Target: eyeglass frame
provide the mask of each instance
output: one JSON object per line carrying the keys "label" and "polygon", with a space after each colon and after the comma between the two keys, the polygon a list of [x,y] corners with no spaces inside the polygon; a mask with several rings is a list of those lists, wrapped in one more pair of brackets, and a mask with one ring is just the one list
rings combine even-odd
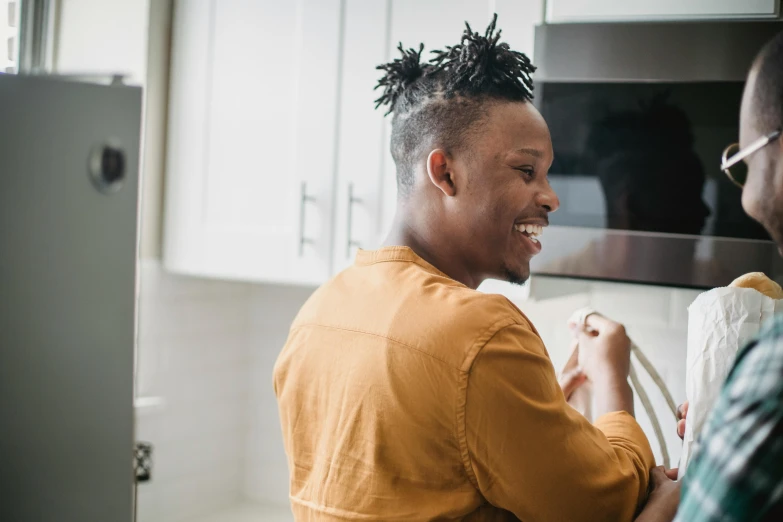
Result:
{"label": "eyeglass frame", "polygon": [[737,143],[733,143],[726,147],[723,152],[721,165],[721,169],[733,183],[741,189],[745,185],[740,183],[730,174],[730,168],[734,166],[747,157],[763,148],[779,137],[783,134],[783,129],[778,129],[755,140],[745,148],[741,148],[734,154],[727,159],[727,154],[732,147],[740,145]]}

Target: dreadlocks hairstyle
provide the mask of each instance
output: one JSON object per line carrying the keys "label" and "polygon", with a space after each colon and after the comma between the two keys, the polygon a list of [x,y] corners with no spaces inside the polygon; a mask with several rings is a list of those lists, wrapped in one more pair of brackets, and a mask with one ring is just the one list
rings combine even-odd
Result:
{"label": "dreadlocks hairstyle", "polygon": [[497,90],[505,92],[517,90],[519,102],[533,99],[533,85],[531,75],[536,69],[525,54],[511,50],[507,43],[498,43],[502,30],[495,32],[497,19],[496,13],[484,35],[472,31],[470,26],[466,21],[466,28],[462,36],[460,44],[453,46],[447,46],[445,51],[436,50],[431,52],[436,56],[431,61],[436,67],[449,73],[445,80],[445,86],[448,91],[471,95],[480,95]]}
{"label": "dreadlocks hairstyle", "polygon": [[389,105],[386,115],[392,112],[395,103],[404,90],[414,82],[432,69],[432,65],[419,63],[425,44],[420,44],[418,52],[412,48],[406,51],[400,42],[398,48],[402,56],[387,64],[379,65],[377,69],[386,71],[385,76],[380,79],[376,88],[384,88],[383,94],[376,101],[376,109],[382,105]]}
{"label": "dreadlocks hairstyle", "polygon": [[391,152],[397,166],[398,192],[405,196],[412,187],[416,163],[426,147],[434,144],[448,151],[462,147],[469,137],[480,129],[486,115],[486,103],[505,101],[526,102],[533,99],[533,84],[531,75],[536,69],[525,54],[511,50],[507,43],[500,43],[501,30],[496,30],[497,14],[482,35],[473,31],[467,22],[459,44],[431,52],[434,56],[429,63],[420,63],[424,44],[417,49],[405,50],[401,43],[398,47],[402,57],[377,67],[385,72],[375,89],[383,88],[383,93],[376,101],[376,107],[389,106],[386,114],[393,113],[391,143]]}

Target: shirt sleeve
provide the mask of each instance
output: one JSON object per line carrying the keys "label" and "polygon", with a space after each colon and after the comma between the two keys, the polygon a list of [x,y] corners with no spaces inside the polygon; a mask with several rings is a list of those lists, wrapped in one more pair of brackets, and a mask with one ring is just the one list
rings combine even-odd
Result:
{"label": "shirt sleeve", "polygon": [[779,336],[762,341],[748,349],[737,362],[721,392],[702,433],[700,445],[684,477],[681,501],[676,522],[699,522],[783,520],[783,338]]}
{"label": "shirt sleeve", "polygon": [[465,397],[465,461],[467,472],[489,503],[514,513],[521,520],[567,521],[572,522],[604,520],[631,521],[638,508],[646,499],[650,468],[654,467],[654,458],[647,438],[633,417],[625,412],[609,413],[592,424],[565,401],[552,364],[539,336],[524,325],[512,325],[499,330],[476,356],[467,378]]}

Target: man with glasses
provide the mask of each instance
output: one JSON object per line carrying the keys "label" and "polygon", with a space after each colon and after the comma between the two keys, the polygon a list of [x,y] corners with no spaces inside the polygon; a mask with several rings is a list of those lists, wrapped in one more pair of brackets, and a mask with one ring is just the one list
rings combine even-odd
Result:
{"label": "man with glasses", "polygon": [[[760,521],[783,521],[783,316],[778,316],[763,328],[755,341],[740,351],[702,434],[700,447],[683,480],[681,501],[675,522]],[[783,32],[765,46],[756,59],[748,77],[742,101],[740,119],[740,143],[727,148],[723,156],[722,168],[732,181],[742,189],[742,204],[746,212],[764,226],[783,253],[783,90]]]}

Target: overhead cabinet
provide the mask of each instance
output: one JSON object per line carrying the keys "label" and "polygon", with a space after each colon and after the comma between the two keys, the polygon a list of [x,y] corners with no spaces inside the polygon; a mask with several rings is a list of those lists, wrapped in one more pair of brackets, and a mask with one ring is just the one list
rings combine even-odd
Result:
{"label": "overhead cabinet", "polygon": [[330,274],[331,231],[340,27],[340,0],[302,0],[295,2],[264,0],[181,0],[176,3],[172,55],[164,252],[164,263],[169,269],[183,273],[235,279],[317,284]]}
{"label": "overhead cabinet", "polygon": [[772,18],[778,16],[779,0],[626,0],[622,1],[612,0],[547,0],[547,22],[576,22],[609,21],[676,20],[729,18]]}
{"label": "overhead cabinet", "polygon": [[517,49],[532,53],[533,27],[542,20],[543,4],[538,0],[300,0],[285,2],[266,0],[177,0],[175,4],[170,88],[164,235],[164,264],[169,270],[184,274],[231,279],[312,285],[321,283],[352,263],[357,248],[373,249],[379,246],[391,227],[396,205],[395,167],[389,151],[391,117],[384,118],[385,109],[375,109],[374,101],[380,94],[373,89],[382,73],[375,67],[396,57],[398,41],[411,48],[424,41],[426,61],[430,50],[459,42],[466,21],[482,31],[495,11],[499,13],[504,39]]}

